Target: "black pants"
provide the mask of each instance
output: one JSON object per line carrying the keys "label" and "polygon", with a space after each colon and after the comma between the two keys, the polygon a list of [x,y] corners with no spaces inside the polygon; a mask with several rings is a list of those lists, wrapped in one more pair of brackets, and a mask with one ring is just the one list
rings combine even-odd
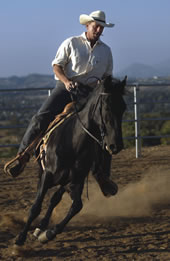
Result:
{"label": "black pants", "polygon": [[39,110],[32,118],[23,138],[20,145],[18,152],[19,153],[23,152],[26,148],[26,147],[30,145],[33,141],[40,133],[41,132],[46,130],[50,122],[54,119],[56,115],[62,112],[66,104],[67,104],[72,101],[69,93],[66,89],[63,83],[59,81],[57,81],[56,87],[52,92],[50,96],[48,97]]}

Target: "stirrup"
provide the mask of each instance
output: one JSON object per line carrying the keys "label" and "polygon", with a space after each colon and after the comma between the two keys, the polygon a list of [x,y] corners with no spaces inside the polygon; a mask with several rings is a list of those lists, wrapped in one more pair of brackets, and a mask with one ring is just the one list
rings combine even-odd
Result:
{"label": "stirrup", "polygon": [[28,155],[28,156],[26,160],[24,161],[27,162],[28,162],[30,157],[30,153],[31,153],[33,149],[39,141],[40,140],[42,136],[42,132],[40,132],[40,133],[33,141],[22,153],[18,154],[15,158],[8,162],[4,165],[4,172],[9,175],[11,176],[10,170],[12,167],[16,167],[12,165],[14,164],[13,163],[15,164],[18,159],[19,162],[19,158],[20,159],[26,155],[27,153]]}
{"label": "stirrup", "polygon": [[[19,154],[14,158],[8,162],[4,165],[4,172],[9,175],[12,176],[10,172],[10,169],[16,166],[14,165],[17,165],[17,161],[20,162],[20,159],[24,158],[25,155],[26,157],[26,153],[22,153],[20,154]],[[25,159],[22,161],[28,162],[29,160],[29,153],[27,159]]]}
{"label": "stirrup", "polygon": [[10,170],[13,166],[13,163],[18,160],[18,159],[22,156],[18,154],[17,156],[8,162],[4,165],[4,171],[6,174],[10,174],[9,172],[9,168]]}

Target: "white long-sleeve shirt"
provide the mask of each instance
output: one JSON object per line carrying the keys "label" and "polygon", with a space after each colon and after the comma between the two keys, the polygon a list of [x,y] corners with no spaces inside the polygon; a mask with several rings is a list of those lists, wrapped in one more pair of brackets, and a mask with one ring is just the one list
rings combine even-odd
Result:
{"label": "white long-sleeve shirt", "polygon": [[[109,47],[99,39],[91,49],[90,42],[87,40],[85,32],[82,35],[69,38],[64,41],[60,46],[58,50],[54,60],[52,62],[52,66],[56,64],[62,67],[67,78],[80,82],[84,84],[88,84],[96,82],[96,78],[101,79],[103,76],[112,75],[113,65],[112,53]],[[58,80],[58,79],[55,75],[55,79]]]}

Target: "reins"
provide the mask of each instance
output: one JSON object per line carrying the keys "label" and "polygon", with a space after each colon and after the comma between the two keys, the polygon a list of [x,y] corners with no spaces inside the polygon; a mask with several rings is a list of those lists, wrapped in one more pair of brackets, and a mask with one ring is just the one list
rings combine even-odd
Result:
{"label": "reins", "polygon": [[[94,136],[84,125],[80,118],[76,105],[76,103],[74,104],[76,115],[83,130],[93,139],[101,146],[102,146],[101,141]],[[70,93],[70,95],[73,102],[74,100],[72,93]]]}
{"label": "reins", "polygon": [[[76,115],[83,130],[94,140],[102,147],[103,150],[103,140],[105,135],[104,126],[103,120],[101,116],[102,123],[101,134],[101,140],[100,140],[93,135],[84,125],[80,117],[76,106],[76,102],[75,101],[74,106]],[[95,111],[99,102],[101,96],[107,96],[112,94],[108,93],[100,92],[97,101],[95,105],[95,107],[93,111],[93,115]],[[70,91],[71,100],[74,102],[74,99],[72,94]],[[102,108],[100,108],[100,113],[102,116]]]}

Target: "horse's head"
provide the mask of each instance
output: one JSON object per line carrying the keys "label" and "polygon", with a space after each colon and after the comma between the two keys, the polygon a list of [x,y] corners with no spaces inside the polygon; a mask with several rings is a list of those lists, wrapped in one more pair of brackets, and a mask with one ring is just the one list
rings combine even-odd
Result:
{"label": "horse's head", "polygon": [[96,108],[95,118],[95,122],[99,122],[98,123],[100,130],[101,135],[103,138],[103,145],[106,150],[111,154],[115,154],[122,150],[123,149],[122,128],[122,117],[124,112],[126,108],[126,105],[123,98],[124,91],[126,83],[126,79],[127,77],[122,81],[115,79],[111,77],[107,77],[103,82],[98,93],[98,106],[97,104],[98,109]]}

